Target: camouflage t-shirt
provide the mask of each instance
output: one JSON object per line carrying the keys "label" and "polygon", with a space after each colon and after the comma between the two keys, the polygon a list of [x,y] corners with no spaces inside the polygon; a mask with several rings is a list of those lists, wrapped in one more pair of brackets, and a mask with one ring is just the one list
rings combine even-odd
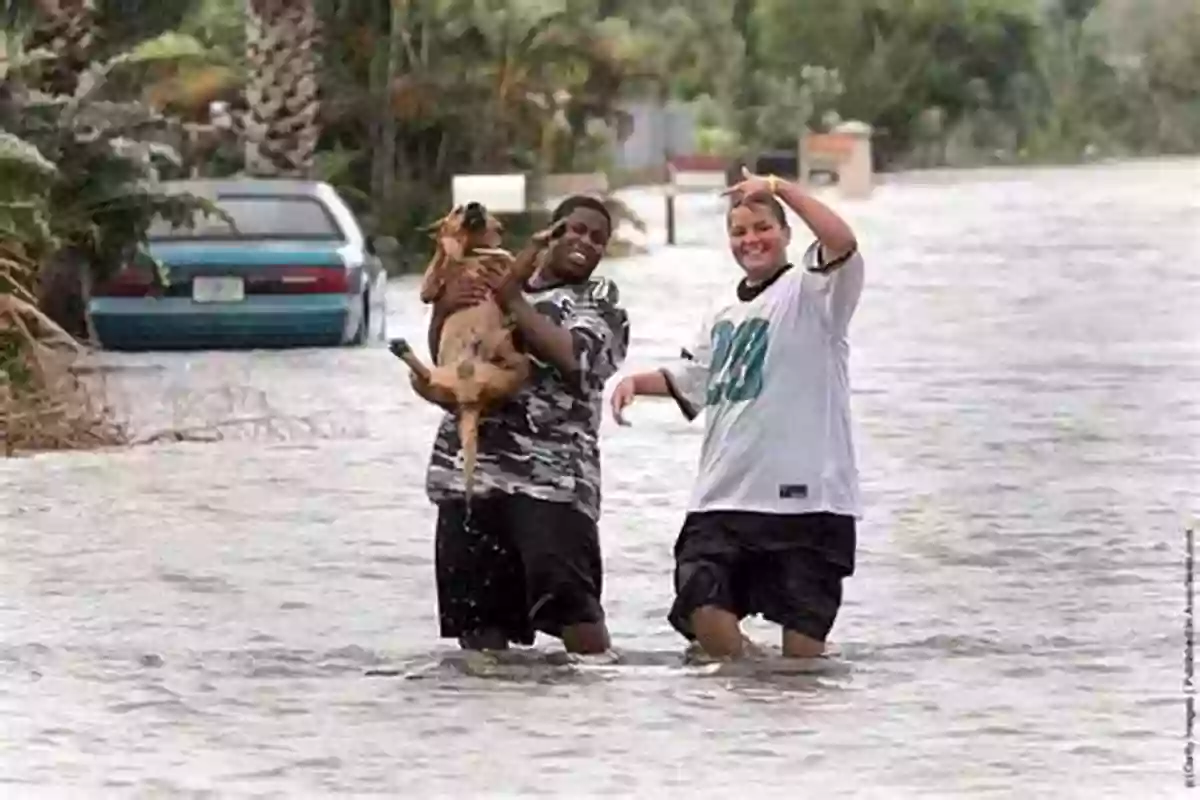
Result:
{"label": "camouflage t-shirt", "polygon": [[[629,340],[628,314],[620,306],[617,285],[600,277],[583,283],[557,286],[526,293],[525,297],[536,310],[570,332],[580,371],[570,377],[531,353],[532,378],[515,398],[484,416],[480,428],[474,493],[481,495],[488,493],[521,494],[544,500],[571,503],[595,520],[599,517],[601,477],[599,435],[605,381],[619,369],[625,357]],[[461,497],[464,493],[460,442],[455,415],[447,414],[439,426],[427,475],[426,490],[432,502]]]}

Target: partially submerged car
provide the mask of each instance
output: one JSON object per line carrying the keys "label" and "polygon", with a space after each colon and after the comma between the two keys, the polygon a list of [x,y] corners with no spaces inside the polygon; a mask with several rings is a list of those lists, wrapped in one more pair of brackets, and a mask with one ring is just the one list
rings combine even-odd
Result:
{"label": "partially submerged car", "polygon": [[87,309],[100,344],[107,349],[130,350],[361,345],[374,338],[385,339],[387,277],[382,260],[396,248],[395,238],[367,239],[349,206],[330,185],[317,181],[239,178],[224,180],[183,180],[164,183],[165,191],[190,192],[215,202],[235,223],[210,215],[197,215],[191,227],[174,227],[160,220],[150,230],[148,252],[167,267],[167,287],[156,287],[152,267],[130,264],[92,291]]}

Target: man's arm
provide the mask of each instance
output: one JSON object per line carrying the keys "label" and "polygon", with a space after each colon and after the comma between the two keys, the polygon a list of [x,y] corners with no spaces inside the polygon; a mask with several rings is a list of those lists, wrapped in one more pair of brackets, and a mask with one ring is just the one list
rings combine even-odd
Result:
{"label": "man's arm", "polygon": [[553,365],[564,375],[569,376],[579,374],[580,368],[571,334],[565,327],[560,327],[536,309],[518,292],[504,299],[503,308],[510,314],[526,345],[538,355]]}
{"label": "man's arm", "polygon": [[619,370],[625,359],[629,343],[630,329],[628,314],[620,304],[618,287],[611,280],[599,279],[589,283],[587,294],[575,303],[556,328],[565,334],[570,345],[574,369],[562,371],[565,382],[577,391],[584,391],[589,383],[601,386]]}
{"label": "man's arm", "polygon": [[427,334],[430,358],[433,363],[437,364],[441,332],[447,315],[439,303],[434,303]]}
{"label": "man's arm", "polygon": [[[512,318],[525,343],[537,354],[551,363],[565,375],[575,375],[581,370],[576,354],[575,343],[570,332],[556,324],[528,303],[521,293],[520,288],[515,286],[494,298]],[[432,359],[436,364],[442,328],[451,311],[448,307],[449,301],[444,298],[434,304],[427,335],[429,350]],[[483,281],[462,290],[463,297],[456,304],[464,307],[484,297],[481,293],[491,291]]]}

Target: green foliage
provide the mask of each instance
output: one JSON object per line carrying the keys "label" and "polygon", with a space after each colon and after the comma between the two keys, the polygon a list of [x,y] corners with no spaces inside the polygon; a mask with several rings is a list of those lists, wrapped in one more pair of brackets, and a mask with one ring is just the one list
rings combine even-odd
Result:
{"label": "green foliage", "polygon": [[[102,61],[127,50],[135,44],[179,28],[194,5],[188,0],[94,0],[95,14],[90,18],[94,23],[93,35],[94,49],[89,55]],[[43,0],[6,0],[0,19],[0,26],[6,31],[28,31],[39,18],[39,4]],[[241,0],[227,0],[233,5]]]}
{"label": "green foliage", "polygon": [[1118,112],[1125,135],[1139,151],[1163,151],[1175,153],[1194,153],[1200,150],[1200,52],[1200,6],[1183,4],[1146,39],[1138,68],[1117,70],[1120,94],[1126,105]]}
{"label": "green foliage", "polygon": [[[47,254],[58,244],[51,227],[50,196],[49,189],[60,175],[57,168],[32,144],[7,131],[0,131],[0,240],[10,253],[18,253],[36,259]],[[0,293],[13,294],[24,285],[14,275],[9,275],[4,282],[0,282]]]}
{"label": "green foliage", "polygon": [[[411,265],[421,267],[428,252],[422,228],[446,207],[453,173],[522,170],[538,174],[606,168],[612,142],[629,133],[624,100],[647,97],[695,103],[701,117],[697,150],[734,157],[755,150],[792,148],[804,127],[822,130],[843,119],[861,119],[876,128],[875,149],[880,167],[1024,159],[1074,159],[1089,153],[1194,152],[1200,148],[1200,7],[1171,0],[677,0],[663,3],[604,0],[313,0],[321,17],[321,138],[316,172],[342,192],[375,232],[393,235],[412,249]],[[244,0],[190,0],[178,3],[97,0],[97,56],[110,59],[96,95],[119,105],[136,98],[199,122],[213,99],[235,99],[245,78]],[[109,265],[141,229],[140,215],[154,197],[125,194],[115,203],[105,189],[147,181],[145,152],[120,166],[106,161],[99,143],[80,144],[78,123],[63,145],[45,121],[68,110],[31,101],[31,119],[15,129],[62,167],[53,204],[73,198],[54,227]],[[241,153],[232,139],[204,153],[203,172],[218,174],[239,169]],[[147,117],[129,138],[108,127],[105,140],[176,141]],[[33,1],[6,4],[11,20],[27,24]],[[175,169],[156,160],[154,171]]]}
{"label": "green foliage", "polygon": [[35,286],[37,276],[36,259],[45,255],[57,244],[50,223],[50,187],[59,174],[54,165],[41,154],[35,146],[6,131],[0,131],[0,390],[8,395],[24,393],[32,386],[35,378],[34,362],[30,357],[37,344],[28,327],[27,318],[37,316]]}
{"label": "green foliage", "polygon": [[783,75],[798,68],[797,60],[835,70],[843,88],[832,107],[840,118],[863,120],[877,129],[876,152],[884,165],[900,157],[916,145],[922,117],[930,108],[937,108],[946,128],[974,112],[983,109],[1013,109],[1022,77],[1032,72],[1037,22],[1030,4],[1003,0],[965,0],[956,3],[937,0],[815,0],[802,4],[779,0],[759,0],[755,21],[764,65],[771,71]]}
{"label": "green foliage", "polygon": [[740,153],[741,143],[736,131],[723,127],[719,124],[700,126],[697,130],[697,139],[696,148],[699,154],[734,158]]}
{"label": "green foliage", "polygon": [[[198,0],[192,3],[188,13],[181,21],[177,30],[181,33],[194,37],[212,51],[221,52],[231,57],[238,56],[243,52],[245,40],[244,0]],[[186,8],[188,4],[180,3]]]}
{"label": "green foliage", "polygon": [[[856,118],[875,128],[875,151],[880,167],[964,162],[989,159],[1074,160],[1086,154],[1200,150],[1194,86],[1200,85],[1200,68],[1193,59],[1200,50],[1199,26],[1186,21],[1200,17],[1200,5],[1163,0],[955,0],[805,0],[757,0],[747,36],[756,49],[756,70],[780,76],[797,75],[806,63],[835,70],[843,89],[828,109],[814,108],[813,120]],[[775,146],[791,141],[793,130],[782,130]]]}
{"label": "green foliage", "polygon": [[137,104],[89,103],[72,98],[31,95],[16,100],[0,114],[3,126],[35,145],[59,169],[57,178],[51,185],[52,227],[63,244],[84,256],[96,280],[104,280],[136,255],[153,219],[158,216],[181,222],[189,219],[193,211],[210,208],[204,199],[161,193],[156,185],[163,169],[178,163],[178,157],[169,146],[142,138],[165,127],[163,119]]}
{"label": "green foliage", "polygon": [[105,59],[123,53],[140,43],[178,29],[185,19],[190,9],[189,0],[176,0],[172,2],[161,0],[98,0],[97,26],[102,47],[97,53],[98,58]]}
{"label": "green foliage", "polygon": [[646,38],[623,17],[602,17],[601,4],[507,0],[432,0],[399,4],[318,0],[323,22],[322,137],[317,173],[338,187],[365,217],[372,230],[424,248],[424,239],[413,227],[430,222],[446,210],[452,174],[463,172],[526,171],[533,175],[602,167],[610,141],[628,134],[628,119],[619,106],[627,92],[650,85],[656,76]]}
{"label": "green foliage", "polygon": [[[53,180],[46,180],[50,235],[45,237],[34,219],[13,220],[13,229],[41,241],[52,239],[87,263],[92,279],[101,281],[139,255],[151,222],[158,216],[182,224],[197,212],[218,213],[214,205],[203,198],[160,192],[158,182],[178,168],[179,156],[167,142],[171,137],[172,122],[140,103],[97,100],[108,75],[117,68],[170,58],[170,47],[146,45],[91,68],[80,77],[78,91],[73,95],[48,95],[6,80],[0,103],[0,128],[11,133],[5,170],[20,173],[21,165],[35,163],[35,151],[52,171]],[[12,46],[9,62],[16,77],[30,61],[42,57],[36,53],[27,58]]]}

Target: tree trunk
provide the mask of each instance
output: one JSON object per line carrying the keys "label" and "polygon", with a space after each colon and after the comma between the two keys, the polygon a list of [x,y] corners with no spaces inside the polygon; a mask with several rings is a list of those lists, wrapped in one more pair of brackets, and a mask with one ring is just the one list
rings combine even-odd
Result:
{"label": "tree trunk", "polygon": [[84,256],[70,248],[64,248],[45,260],[39,267],[36,294],[38,308],[60,327],[81,342],[92,339],[86,306],[90,293],[91,280],[90,267]]}
{"label": "tree trunk", "polygon": [[[96,11],[93,0],[38,0],[35,23],[24,46],[30,50],[45,49],[54,53],[55,57],[40,64],[30,76],[30,88],[50,94],[74,95],[78,87],[80,76],[92,59],[97,41],[95,25]],[[86,300],[82,272],[90,267],[68,248],[49,257],[39,268],[36,296],[39,308],[54,322],[72,335],[82,339],[88,338]]]}
{"label": "tree trunk", "polygon": [[[381,206],[380,199],[383,195],[384,170],[383,155],[384,127],[385,115],[381,109],[391,104],[391,89],[387,66],[388,53],[376,44],[369,66],[368,93],[375,105],[375,114],[369,119],[368,130],[371,157],[370,184],[371,212],[373,216],[378,216]],[[371,31],[377,44],[379,33],[396,13],[393,4],[388,2],[386,20],[380,12],[382,7],[379,3],[372,4],[370,17]]]}
{"label": "tree trunk", "polygon": [[386,50],[385,89],[385,101],[381,109],[380,141],[376,167],[380,170],[380,185],[379,204],[386,213],[392,213],[396,200],[397,157],[397,141],[398,129],[396,112],[391,103],[391,88],[400,76],[402,68],[404,47],[403,36],[407,19],[407,4],[390,3],[390,21],[388,45]]}
{"label": "tree trunk", "polygon": [[755,169],[754,163],[757,158],[757,139],[759,135],[755,119],[759,99],[755,90],[754,79],[758,64],[758,55],[755,34],[752,23],[753,7],[753,0],[735,0],[733,10],[733,25],[743,40],[743,57],[734,95],[738,134],[741,141],[741,154],[743,159],[747,159],[751,169]]}
{"label": "tree trunk", "polygon": [[37,0],[35,23],[25,43],[26,50],[46,49],[54,54],[53,58],[38,65],[32,77],[32,87],[48,94],[74,95],[81,75],[92,59],[96,43],[96,12],[94,0]]}
{"label": "tree trunk", "polygon": [[249,175],[311,178],[319,133],[317,57],[317,19],[313,0],[251,0],[247,6],[247,61],[251,69],[246,92],[248,110],[245,127],[246,171]]}

